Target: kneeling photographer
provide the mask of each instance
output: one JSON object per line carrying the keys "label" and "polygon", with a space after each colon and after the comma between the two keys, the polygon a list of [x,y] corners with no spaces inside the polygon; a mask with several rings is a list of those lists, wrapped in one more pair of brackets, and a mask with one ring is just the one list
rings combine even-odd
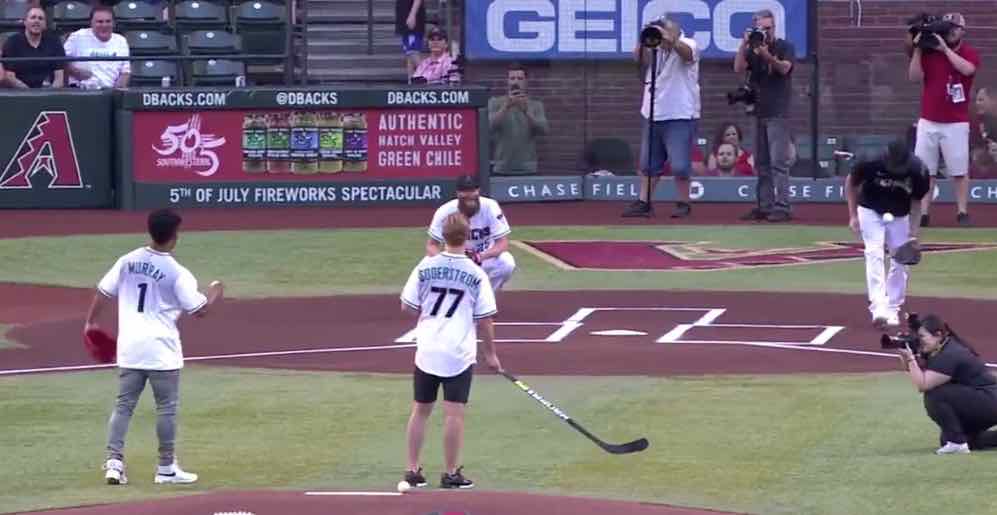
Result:
{"label": "kneeling photographer", "polygon": [[997,431],[987,431],[997,423],[997,381],[975,349],[957,335],[938,315],[930,314],[922,318],[912,313],[908,323],[912,334],[892,338],[884,335],[882,344],[884,348],[899,348],[900,357],[916,389],[924,394],[924,404],[928,415],[941,429],[940,446],[936,454],[966,454],[973,450],[997,446]]}
{"label": "kneeling photographer", "polygon": [[756,12],[753,18],[754,25],[747,30],[735,56],[734,69],[738,74],[748,71],[746,85],[728,95],[728,102],[744,102],[749,106],[754,106],[750,111],[756,118],[755,142],[753,148],[758,179],[756,185],[757,206],[740,219],[745,220],[766,220],[770,222],[785,222],[791,219],[789,197],[789,176],[791,164],[791,137],[788,119],[792,95],[791,75],[794,68],[795,50],[790,42],[776,37],[775,16],[767,9]]}

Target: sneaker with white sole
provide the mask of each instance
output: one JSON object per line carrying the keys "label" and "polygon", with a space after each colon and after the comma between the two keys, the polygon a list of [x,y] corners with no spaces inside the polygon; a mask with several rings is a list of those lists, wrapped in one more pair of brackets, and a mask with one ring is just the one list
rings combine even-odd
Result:
{"label": "sneaker with white sole", "polygon": [[894,311],[894,312],[889,313],[886,317],[885,321],[885,325],[890,328],[895,328],[900,326],[900,317],[899,312]]}
{"label": "sneaker with white sole", "polygon": [[936,454],[940,455],[953,454],[970,454],[970,449],[968,443],[962,443],[946,442],[943,446],[936,450]]}
{"label": "sneaker with white sole", "polygon": [[188,484],[196,482],[199,479],[197,474],[187,472],[182,470],[175,460],[174,463],[168,466],[158,466],[154,481],[157,484]]}
{"label": "sneaker with white sole", "polygon": [[125,473],[125,466],[122,460],[116,459],[108,459],[103,466],[103,470],[105,470],[105,479],[108,485],[124,485],[128,483],[127,477]]}

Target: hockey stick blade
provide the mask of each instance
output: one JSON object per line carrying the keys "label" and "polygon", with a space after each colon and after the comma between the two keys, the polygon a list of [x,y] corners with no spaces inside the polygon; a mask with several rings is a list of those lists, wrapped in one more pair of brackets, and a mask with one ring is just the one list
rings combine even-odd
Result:
{"label": "hockey stick blade", "polygon": [[642,438],[629,442],[621,444],[612,444],[604,441],[594,435],[569,416],[562,410],[546,399],[533,389],[512,375],[504,371],[499,372],[531,397],[563,420],[570,426],[578,431],[595,443],[604,450],[612,454],[628,454],[643,451],[650,445],[646,438]]}

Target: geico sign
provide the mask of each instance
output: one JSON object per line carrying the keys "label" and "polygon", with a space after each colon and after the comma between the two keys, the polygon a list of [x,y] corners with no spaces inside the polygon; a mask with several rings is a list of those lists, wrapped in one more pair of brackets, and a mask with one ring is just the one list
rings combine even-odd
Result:
{"label": "geico sign", "polygon": [[[553,50],[560,52],[612,53],[630,51],[636,44],[643,20],[650,21],[666,13],[674,16],[711,21],[711,31],[697,31],[692,35],[700,49],[706,49],[712,42],[717,50],[724,52],[735,52],[740,44],[743,27],[735,32],[731,23],[735,16],[743,17],[762,9],[769,9],[775,14],[777,37],[785,38],[785,7],[777,0],[721,0],[712,7],[705,0],[495,0],[488,6],[486,14],[487,40],[492,49],[503,52],[518,53],[546,52]],[[505,31],[507,17],[511,19],[516,37],[509,37]]]}

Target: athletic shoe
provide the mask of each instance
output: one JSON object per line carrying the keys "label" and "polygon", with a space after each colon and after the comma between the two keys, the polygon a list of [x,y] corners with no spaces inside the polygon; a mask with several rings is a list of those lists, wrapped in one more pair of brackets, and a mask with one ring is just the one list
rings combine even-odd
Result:
{"label": "athletic shoe", "polygon": [[759,221],[764,220],[768,217],[767,213],[758,208],[753,208],[752,210],[739,217],[739,220],[744,221]]}
{"label": "athletic shoe", "polygon": [[959,444],[951,442],[946,442],[944,446],[935,451],[937,455],[956,454],[970,454],[970,449],[968,443],[963,443]]}
{"label": "athletic shoe", "polygon": [[692,208],[690,204],[685,202],[678,202],[675,207],[671,215],[671,218],[685,218],[690,216]]}
{"label": "athletic shoe", "polygon": [[175,459],[174,463],[168,466],[158,466],[154,481],[157,484],[188,484],[196,482],[198,478],[197,474],[186,472],[182,470]]}
{"label": "athletic shoe", "polygon": [[784,211],[774,211],[766,217],[767,222],[776,223],[788,222],[792,220],[792,216],[788,212]]}
{"label": "athletic shoe", "polygon": [[442,474],[441,479],[440,488],[447,489],[469,489],[474,487],[474,482],[462,475],[462,471],[463,467],[458,467],[457,471],[453,474],[445,473]]}
{"label": "athletic shoe", "polygon": [[892,312],[886,316],[885,325],[891,328],[895,328],[900,326],[900,317],[898,312]]}
{"label": "athletic shoe", "polygon": [[105,478],[108,485],[124,485],[128,482],[123,461],[116,459],[108,459],[103,466],[103,470],[105,470]]}
{"label": "athletic shoe", "polygon": [[888,315],[881,313],[877,313],[872,316],[872,323],[875,328],[879,330],[885,330],[887,326],[888,322]]}
{"label": "athletic shoe", "polygon": [[648,202],[640,201],[636,201],[625,209],[621,216],[624,217],[649,217],[653,214],[653,210],[651,206]]}
{"label": "athletic shoe", "polygon": [[414,488],[419,487],[423,487],[427,485],[427,481],[422,473],[422,466],[416,471],[405,471],[404,479],[410,486]]}
{"label": "athletic shoe", "polygon": [[930,218],[929,214],[922,214],[920,220],[920,227],[928,227],[930,224]]}
{"label": "athletic shoe", "polygon": [[957,221],[958,225],[963,226],[971,226],[971,222],[968,213],[964,212],[957,213]]}

